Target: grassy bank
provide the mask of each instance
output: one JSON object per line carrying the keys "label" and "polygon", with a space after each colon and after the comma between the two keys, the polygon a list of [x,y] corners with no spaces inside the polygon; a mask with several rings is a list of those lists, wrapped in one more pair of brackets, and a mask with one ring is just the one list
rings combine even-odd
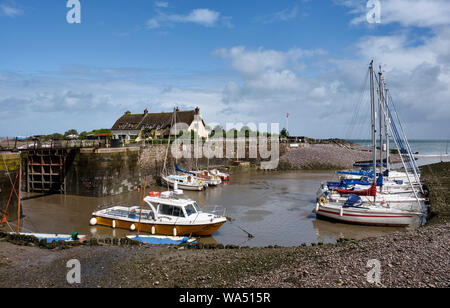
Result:
{"label": "grassy bank", "polygon": [[442,162],[421,167],[421,177],[425,184],[425,188],[429,191],[429,195],[430,203],[428,224],[443,223],[450,221],[450,162]]}

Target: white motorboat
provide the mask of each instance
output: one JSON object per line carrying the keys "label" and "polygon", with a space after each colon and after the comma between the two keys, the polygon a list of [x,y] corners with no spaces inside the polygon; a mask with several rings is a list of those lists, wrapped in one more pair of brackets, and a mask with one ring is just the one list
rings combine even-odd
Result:
{"label": "white motorboat", "polygon": [[227,220],[224,211],[220,213],[218,208],[208,212],[203,212],[196,202],[196,201],[179,197],[178,190],[174,191],[167,191],[162,193],[156,192],[151,192],[148,196],[143,199],[143,205],[127,207],[123,206],[115,206],[97,211],[93,213],[90,223],[92,225],[100,225],[131,230],[132,231],[136,230],[148,233],[160,235],[179,236],[209,236],[216,232]]}

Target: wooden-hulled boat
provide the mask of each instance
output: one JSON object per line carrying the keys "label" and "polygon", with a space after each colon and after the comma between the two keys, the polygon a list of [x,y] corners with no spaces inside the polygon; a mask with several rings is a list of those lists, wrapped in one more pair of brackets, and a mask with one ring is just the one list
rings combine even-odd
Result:
{"label": "wooden-hulled boat", "polygon": [[172,192],[151,192],[149,196],[145,197],[143,201],[147,208],[144,209],[138,206],[129,207],[117,206],[97,211],[92,214],[91,225],[101,225],[116,228],[127,229],[132,231],[139,230],[143,232],[160,235],[181,236],[209,236],[213,234],[226,222],[227,217],[213,213],[203,212],[194,200],[179,198]]}

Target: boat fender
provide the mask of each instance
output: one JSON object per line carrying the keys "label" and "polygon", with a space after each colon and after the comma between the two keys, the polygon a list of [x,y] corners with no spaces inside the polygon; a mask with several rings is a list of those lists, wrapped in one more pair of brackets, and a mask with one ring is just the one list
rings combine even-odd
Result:
{"label": "boat fender", "polygon": [[97,220],[94,216],[92,219],[91,217],[90,224],[91,226],[95,226],[97,224]]}
{"label": "boat fender", "polygon": [[151,232],[154,236],[155,232],[155,226],[152,226],[151,231]]}
{"label": "boat fender", "polygon": [[175,226],[173,229],[173,236],[177,236],[177,231]]}
{"label": "boat fender", "polygon": [[342,218],[343,214],[343,207],[341,207],[340,210],[340,215]]}
{"label": "boat fender", "polygon": [[320,205],[318,201],[316,204],[315,212],[317,213],[319,210]]}
{"label": "boat fender", "polygon": [[116,221],[114,220],[112,220],[112,228],[116,228]]}
{"label": "boat fender", "polygon": [[135,224],[131,224],[130,229],[132,231],[134,231],[136,229]]}

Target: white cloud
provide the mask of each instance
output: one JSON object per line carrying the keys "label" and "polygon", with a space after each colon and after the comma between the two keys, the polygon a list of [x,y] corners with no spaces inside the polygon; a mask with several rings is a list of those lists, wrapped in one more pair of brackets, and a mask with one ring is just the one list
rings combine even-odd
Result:
{"label": "white cloud", "polygon": [[156,3],[155,1],[155,6],[161,8],[167,8],[168,6],[168,2],[158,1]]}
{"label": "white cloud", "polygon": [[[408,27],[426,27],[445,26],[450,24],[450,1],[446,0],[380,0],[381,10],[381,24],[399,23],[400,25]],[[352,21],[353,24],[358,24],[367,22],[366,16],[370,9],[366,7],[367,0],[335,0],[335,3],[351,8],[350,14],[357,15]]]}
{"label": "white cloud", "polygon": [[[121,69],[82,67],[77,70],[69,70],[39,74],[16,74],[4,73],[0,85],[0,124],[1,135],[28,135],[44,133],[61,132],[74,128],[79,131],[111,127],[117,119],[127,110],[138,114],[147,108],[153,112],[166,112],[172,110],[174,106],[179,106],[183,109],[193,109],[198,105],[207,122],[216,117],[223,106],[221,99],[221,89],[203,85],[200,81],[198,86],[181,86],[161,84],[155,84],[154,79],[155,73],[151,70],[144,72],[140,69],[125,68]],[[16,126],[17,119],[23,120],[24,125]],[[172,75],[169,79],[173,82],[177,77]]]}
{"label": "white cloud", "polygon": [[160,27],[160,24],[156,18],[152,18],[147,21],[146,25],[148,28],[149,29],[155,29]]}
{"label": "white cloud", "polygon": [[194,9],[191,13],[186,16],[175,15],[171,15],[171,20],[177,22],[189,22],[196,23],[201,25],[210,27],[215,25],[219,19],[220,15],[221,14],[217,12],[212,10],[206,9]]}
{"label": "white cloud", "polygon": [[204,8],[197,8],[199,9],[194,9],[189,13],[185,15],[175,14],[167,14],[161,11],[157,10],[157,15],[153,17],[147,21],[147,27],[150,29],[154,29],[162,27],[168,27],[172,26],[177,23],[191,23],[200,25],[206,27],[213,27],[221,23],[227,27],[231,27],[231,17],[222,17],[220,13],[216,11]]}
{"label": "white cloud", "polygon": [[297,18],[299,13],[299,9],[298,6],[294,6],[294,7],[281,10],[269,15],[259,18],[258,19],[262,21],[264,23],[270,23],[278,21],[283,21],[283,22],[291,20]]}
{"label": "white cloud", "polygon": [[0,15],[5,15],[9,17],[14,17],[19,16],[24,14],[23,10],[18,8],[13,5],[14,4],[13,2],[9,3],[10,2],[3,2],[5,3],[0,3]]}
{"label": "white cloud", "polygon": [[[361,101],[361,87],[371,59],[382,66],[386,81],[410,135],[419,138],[446,138],[445,132],[450,130],[450,90],[448,86],[450,79],[450,29],[444,28],[435,31],[428,37],[413,41],[414,33],[405,32],[400,34],[363,37],[352,46],[353,54],[347,58],[322,57],[324,50],[305,50],[294,48],[286,51],[258,49],[250,50],[242,46],[216,50],[214,54],[227,60],[239,77],[227,83],[223,91],[223,101],[226,106],[223,111],[231,115],[241,114],[241,121],[254,118],[282,120],[285,113],[289,112],[298,122],[290,124],[297,133],[315,136],[368,137],[367,120],[360,120],[362,126],[354,131],[364,135],[354,136],[343,136],[354,112],[355,104]],[[367,92],[361,108],[369,106]],[[252,110],[246,115],[241,110]],[[320,118],[321,125],[315,125]],[[303,65],[303,69],[296,68]]]}

